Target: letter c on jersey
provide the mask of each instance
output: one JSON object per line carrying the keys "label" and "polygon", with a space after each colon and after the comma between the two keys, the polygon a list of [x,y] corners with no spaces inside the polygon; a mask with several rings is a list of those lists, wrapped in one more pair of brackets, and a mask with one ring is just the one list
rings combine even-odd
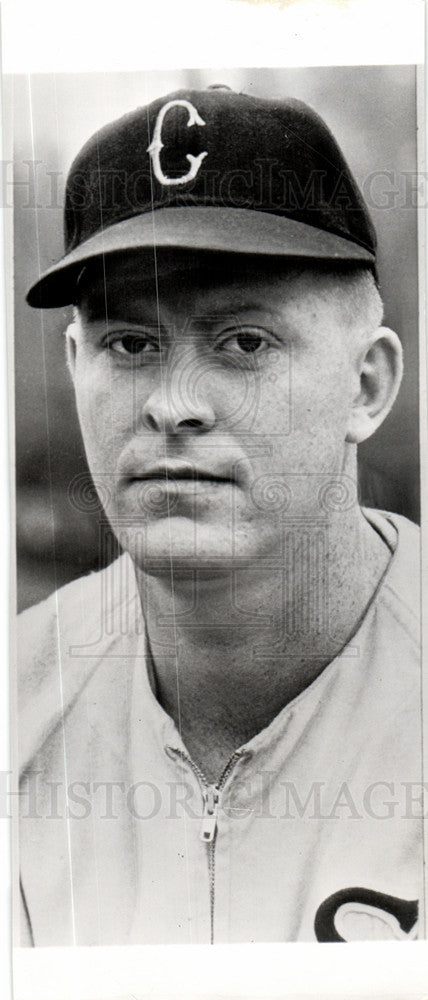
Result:
{"label": "letter c on jersey", "polygon": [[188,153],[186,157],[190,164],[190,168],[188,172],[180,177],[174,178],[169,177],[163,173],[160,161],[160,153],[164,146],[162,139],[162,129],[164,118],[171,108],[179,106],[184,107],[188,110],[189,116],[187,124],[188,128],[194,125],[204,126],[206,124],[192,104],[186,100],[176,100],[168,102],[163,106],[158,115],[156,121],[153,135],[153,139],[147,150],[151,157],[156,178],[161,184],[169,186],[184,184],[195,178],[200,168],[202,161],[207,155],[206,151],[199,154],[198,156]]}
{"label": "letter c on jersey", "polygon": [[314,926],[316,938],[320,942],[342,942],[349,939],[339,935],[335,920],[341,908],[349,907],[360,916],[365,913],[369,918],[375,917],[392,929],[392,933],[387,933],[386,938],[394,937],[396,939],[411,938],[416,931],[418,915],[418,901],[399,898],[379,891],[360,887],[352,887],[337,891],[324,900],[318,908],[315,918]]}

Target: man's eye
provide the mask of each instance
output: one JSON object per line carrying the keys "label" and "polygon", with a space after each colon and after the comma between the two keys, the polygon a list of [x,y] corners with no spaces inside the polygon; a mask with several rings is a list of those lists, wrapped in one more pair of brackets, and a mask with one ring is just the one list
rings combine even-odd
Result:
{"label": "man's eye", "polygon": [[160,349],[158,343],[154,340],[150,339],[145,335],[127,332],[111,338],[107,343],[108,349],[120,355],[128,357],[144,354],[159,354]]}
{"label": "man's eye", "polygon": [[257,331],[245,330],[234,334],[226,338],[222,342],[221,347],[226,350],[235,354],[242,355],[260,354],[265,352],[271,345],[267,338]]}

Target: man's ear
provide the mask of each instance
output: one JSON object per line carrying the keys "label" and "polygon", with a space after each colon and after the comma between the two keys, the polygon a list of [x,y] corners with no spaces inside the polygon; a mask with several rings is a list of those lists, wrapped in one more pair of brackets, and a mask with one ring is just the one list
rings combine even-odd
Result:
{"label": "man's ear", "polygon": [[359,443],[370,437],[381,424],[391,410],[401,383],[403,367],[401,343],[396,333],[385,327],[380,327],[372,336],[358,359],[359,386],[352,407],[346,440],[353,443]]}
{"label": "man's ear", "polygon": [[76,341],[77,325],[74,320],[67,328],[65,331],[66,345],[66,356],[67,364],[73,383],[74,381],[76,354]]}

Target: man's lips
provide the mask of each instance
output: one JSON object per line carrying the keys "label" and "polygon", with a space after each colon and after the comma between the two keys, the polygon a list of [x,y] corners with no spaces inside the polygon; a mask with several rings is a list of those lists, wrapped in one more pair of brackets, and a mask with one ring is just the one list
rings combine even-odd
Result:
{"label": "man's lips", "polygon": [[190,492],[215,490],[222,487],[226,488],[247,489],[253,478],[251,464],[238,447],[232,448],[229,443],[217,442],[201,449],[193,454],[175,453],[149,452],[144,446],[144,442],[133,442],[124,451],[119,460],[116,473],[116,482],[119,489],[156,487],[163,492],[175,491],[178,495],[186,489]]}
{"label": "man's lips", "polygon": [[168,464],[164,465],[154,466],[145,470],[132,472],[126,476],[128,483],[155,481],[164,485],[172,485],[181,483],[186,484],[194,484],[204,483],[236,485],[236,478],[231,471],[227,471],[201,468],[182,464],[177,466]]}

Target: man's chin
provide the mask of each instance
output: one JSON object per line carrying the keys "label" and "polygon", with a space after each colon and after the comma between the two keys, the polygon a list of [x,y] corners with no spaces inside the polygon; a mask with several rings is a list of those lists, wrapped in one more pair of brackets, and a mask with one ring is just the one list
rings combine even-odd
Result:
{"label": "man's chin", "polygon": [[203,573],[226,571],[243,564],[248,566],[249,552],[239,553],[231,531],[219,530],[205,526],[202,529],[183,519],[183,523],[176,525],[170,522],[163,525],[158,522],[156,525],[128,529],[127,536],[120,539],[123,548],[126,548],[137,567],[148,575],[155,576],[173,572],[176,579],[197,570]]}

